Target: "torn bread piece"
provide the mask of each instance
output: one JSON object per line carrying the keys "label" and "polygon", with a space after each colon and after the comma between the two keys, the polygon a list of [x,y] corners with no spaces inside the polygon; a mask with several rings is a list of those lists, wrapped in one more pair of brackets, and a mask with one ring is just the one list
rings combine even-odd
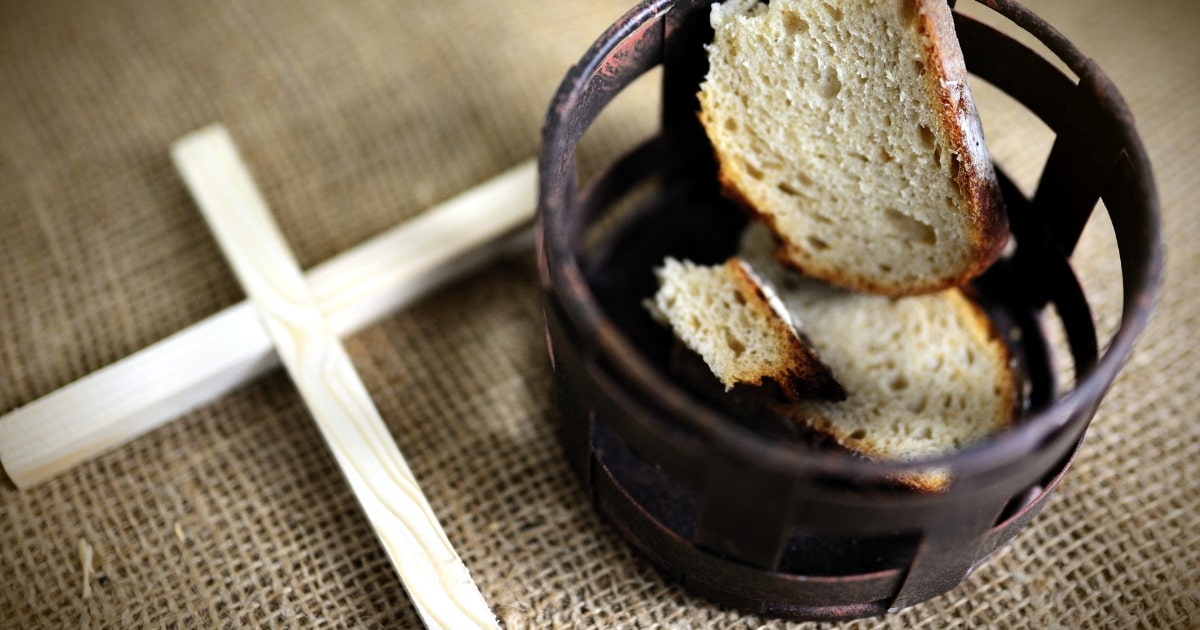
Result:
{"label": "torn bread piece", "polygon": [[729,0],[712,6],[713,41],[707,48],[710,67],[699,93],[701,119],[715,151],[723,190],[781,236],[780,258],[804,274],[859,291],[895,295],[924,293],[962,285],[988,267],[1001,253],[1009,235],[1006,214],[973,100],[951,13],[945,0],[772,0],[768,5],[752,0]]}
{"label": "torn bread piece", "polygon": [[[780,411],[848,450],[875,460],[910,461],[960,450],[1010,426],[1017,412],[1018,379],[1009,351],[984,311],[956,287],[927,295],[897,298],[853,292],[793,273],[773,261],[774,238],[764,226],[754,225],[744,234],[740,254],[772,281],[786,307],[805,323],[805,331],[847,393],[844,401],[836,403],[808,400],[793,402]],[[897,481],[918,489],[934,491],[944,488],[950,480],[946,471],[931,470],[905,476]]]}
{"label": "torn bread piece", "polygon": [[778,384],[786,398],[796,400],[812,397],[837,400],[845,396],[841,386],[799,332],[790,315],[776,295],[744,261],[733,257],[721,265],[706,266],[666,257],[662,266],[655,270],[661,288],[647,305],[657,320],[671,327],[677,339],[702,358],[727,391],[740,384],[761,386],[768,380]]}

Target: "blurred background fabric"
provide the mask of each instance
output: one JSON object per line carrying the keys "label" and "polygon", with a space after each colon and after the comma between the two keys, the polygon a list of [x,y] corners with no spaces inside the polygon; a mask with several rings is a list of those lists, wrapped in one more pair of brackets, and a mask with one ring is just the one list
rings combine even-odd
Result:
{"label": "blurred background fabric", "polygon": [[[388,2],[383,1],[0,2],[0,413],[13,410],[244,298],[168,158],[169,142],[213,120],[227,124],[302,265],[308,268],[537,153],[543,117],[557,83],[603,29],[634,4],[631,0]],[[0,626],[13,628],[256,627],[413,627],[419,620],[286,374],[278,369],[219,400],[26,492],[0,479]],[[1154,165],[1164,213],[1168,271],[1153,323],[1098,413],[1066,482],[1032,525],[954,591],[895,615],[849,623],[846,627],[1200,627],[1200,175],[1200,10],[1192,0],[1030,0],[1029,5],[1099,63],[1126,95]],[[509,257],[346,340],[348,350],[449,535],[499,619],[509,628],[585,627],[756,628],[786,625],[713,605],[664,580],[597,515],[569,471],[554,434],[556,412],[543,338],[533,255]],[[994,158],[1028,191],[1053,137],[990,86],[976,92]],[[594,170],[652,133],[659,113],[654,73],[619,98],[584,141],[583,170]],[[1121,298],[1109,229],[1101,219],[1089,228],[1074,262],[1109,331]],[[76,544],[82,538],[96,550],[91,596],[86,598]]]}

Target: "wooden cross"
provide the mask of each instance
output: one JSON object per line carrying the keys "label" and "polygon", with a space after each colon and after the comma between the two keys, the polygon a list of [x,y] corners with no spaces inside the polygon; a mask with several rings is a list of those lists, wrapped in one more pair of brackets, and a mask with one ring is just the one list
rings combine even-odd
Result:
{"label": "wooden cross", "polygon": [[530,161],[314,269],[304,277],[224,127],[214,125],[184,137],[172,146],[173,159],[250,299],[0,418],[0,461],[17,487],[28,488],[224,394],[280,361],[293,379],[425,624],[430,627],[496,627],[496,620],[446,536],[338,338],[376,320],[514,246],[513,232],[520,232],[518,244],[528,243],[526,225],[532,218],[536,186],[534,165]]}

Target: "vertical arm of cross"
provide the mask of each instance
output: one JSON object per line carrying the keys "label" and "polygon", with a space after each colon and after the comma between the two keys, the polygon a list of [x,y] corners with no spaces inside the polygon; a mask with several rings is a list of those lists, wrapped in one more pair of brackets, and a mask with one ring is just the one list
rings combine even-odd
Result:
{"label": "vertical arm of cross", "polygon": [[255,308],[280,358],[301,393],[336,460],[404,584],[425,625],[438,628],[497,627],[496,620],[444,532],[338,338],[324,318],[290,250],[224,128],[215,125],[185,137],[172,146],[172,155],[225,255]]}

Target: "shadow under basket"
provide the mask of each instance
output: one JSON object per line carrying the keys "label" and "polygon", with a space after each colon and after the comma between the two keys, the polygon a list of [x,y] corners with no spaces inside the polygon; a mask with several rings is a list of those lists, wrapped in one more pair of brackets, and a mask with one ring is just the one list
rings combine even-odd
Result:
{"label": "shadow under basket", "polygon": [[[999,171],[1016,247],[974,283],[978,294],[1019,359],[1025,392],[1021,418],[1007,431],[965,451],[917,462],[874,462],[802,443],[781,427],[727,414],[669,376],[670,332],[651,321],[641,303],[657,288],[652,270],[667,255],[713,264],[732,254],[746,218],[719,195],[711,149],[696,118],[696,92],[707,68],[703,44],[711,40],[709,2],[653,0],[636,6],[605,33],[567,75],[548,113],[539,168],[538,256],[547,336],[561,414],[561,437],[567,457],[599,510],[658,569],[690,591],[745,611],[793,619],[841,619],[877,615],[921,602],[951,589],[1035,516],[1067,469],[1098,405],[1146,324],[1162,269],[1157,197],[1147,158],[1125,103],[1105,75],[1055,30],[1020,5],[1002,0],[981,1],[1045,44],[1075,75],[1074,79],[1017,41],[956,11],[956,27],[969,71],[1005,92],[1052,128],[1057,135],[1033,198],[1027,198]],[[577,185],[575,150],[584,133],[611,99],[647,70],[663,65],[661,131],[583,186]],[[1120,326],[1101,352],[1091,309],[1067,258],[1101,198],[1113,226],[1123,288]],[[937,494],[906,490],[889,481],[899,474],[934,469],[950,473],[950,486]],[[1060,318],[1069,351],[1055,351],[1042,334],[1043,317]],[[1058,392],[1054,353],[1068,353],[1076,375],[1073,386]]]}

